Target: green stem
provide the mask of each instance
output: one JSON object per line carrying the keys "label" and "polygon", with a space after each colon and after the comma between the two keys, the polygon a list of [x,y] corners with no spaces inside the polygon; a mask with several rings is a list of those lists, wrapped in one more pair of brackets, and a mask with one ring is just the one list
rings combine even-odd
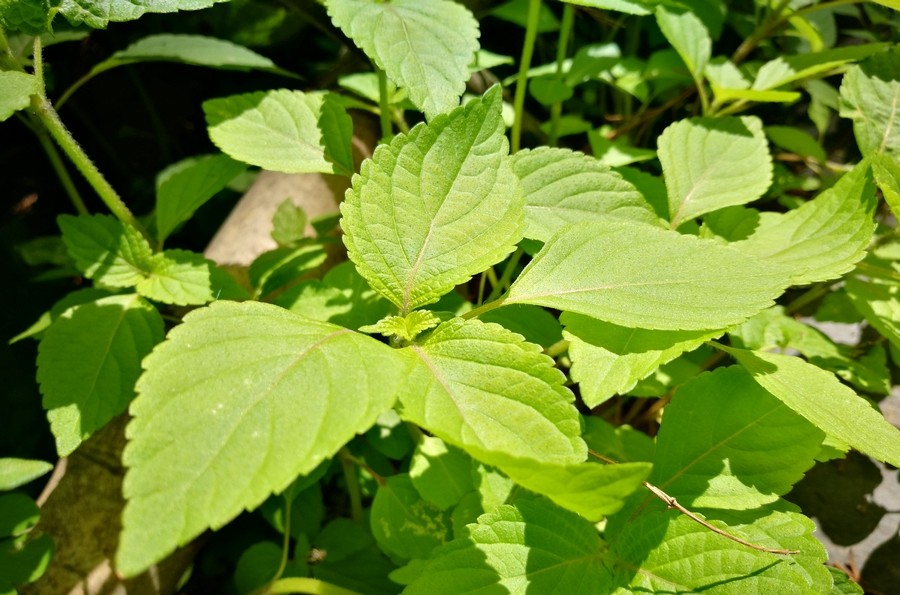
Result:
{"label": "green stem", "polygon": [[150,238],[143,226],[139,223],[119,196],[63,124],[46,95],[46,90],[44,86],[41,44],[40,37],[34,37],[34,72],[39,81],[39,94],[32,96],[32,108],[35,114],[61,149],[94,189],[113,214],[121,221],[140,231],[146,237]]}
{"label": "green stem", "polygon": [[492,291],[488,296],[487,301],[491,302],[497,299],[502,292],[508,290],[511,279],[514,273],[519,261],[524,253],[521,248],[517,248],[509,260],[498,282],[492,287]]}
{"label": "green stem", "polygon": [[289,558],[289,553],[291,530],[291,519],[292,499],[285,497],[285,509],[283,521],[284,529],[282,555],[279,567],[271,582],[274,584],[280,579],[286,568]]}
{"label": "green stem", "polygon": [[520,66],[517,78],[514,100],[514,107],[515,117],[511,134],[511,152],[515,154],[520,148],[524,106],[528,75],[535,45],[541,5],[541,0],[529,0],[529,8],[527,18],[526,32],[520,62]]}
{"label": "green stem", "polygon": [[501,297],[499,299],[485,303],[461,315],[462,319],[470,319],[475,318],[485,313],[503,306],[506,301],[507,297]]}
{"label": "green stem", "polygon": [[831,283],[826,282],[815,285],[788,304],[785,308],[786,314],[793,314],[827,294],[831,291]]}
{"label": "green stem", "polygon": [[[574,7],[570,4],[565,4],[563,10],[562,20],[560,28],[556,59],[556,71],[557,77],[561,82],[563,74],[563,65],[568,52],[569,39],[572,31],[574,20]],[[556,146],[558,139],[559,124],[562,113],[562,101],[556,101],[551,106],[551,121],[548,142],[549,146]]]}
{"label": "green stem", "polygon": [[313,578],[297,577],[291,577],[278,580],[270,586],[266,593],[273,594],[301,593],[313,595],[361,595],[357,592]]}
{"label": "green stem", "polygon": [[8,44],[8,42],[2,29],[0,29],[0,70],[9,71],[23,71],[21,66],[13,54]]}
{"label": "green stem", "polygon": [[386,75],[383,70],[376,68],[377,72],[379,87],[379,114],[382,142],[388,141],[392,135],[392,130],[390,112],[390,107],[388,95],[388,83]]}
{"label": "green stem", "polygon": [[60,182],[74,207],[76,212],[81,215],[90,214],[68,171],[56,147],[52,142],[46,130],[39,127],[36,133],[38,140],[45,152]]}
{"label": "green stem", "polygon": [[340,459],[344,476],[351,502],[351,519],[358,524],[362,524],[363,520],[363,512],[361,491],[352,455],[346,447],[343,447],[340,452]]}
{"label": "green stem", "polygon": [[57,110],[61,109],[64,104],[70,99],[72,95],[86,83],[96,76],[121,64],[109,64],[105,66],[103,64],[96,66],[69,87],[57,100],[55,104]]}
{"label": "green stem", "polygon": [[781,14],[789,4],[791,0],[781,0],[781,2],[775,7],[770,15],[753,32],[749,37],[745,39],[735,51],[730,60],[736,65],[743,61],[754,49],[776,29],[784,23]]}
{"label": "green stem", "polygon": [[562,339],[561,340],[548,347],[544,350],[544,354],[548,355],[549,357],[554,358],[566,352],[569,348],[570,343],[566,340]]}

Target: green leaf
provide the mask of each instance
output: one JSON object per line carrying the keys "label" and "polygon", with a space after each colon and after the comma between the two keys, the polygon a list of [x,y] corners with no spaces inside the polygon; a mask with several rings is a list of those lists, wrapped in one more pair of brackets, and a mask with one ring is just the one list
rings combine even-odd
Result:
{"label": "green leaf", "polygon": [[272,218],[272,228],[271,237],[281,246],[288,246],[298,242],[304,238],[307,225],[307,217],[305,211],[300,207],[294,204],[293,199],[288,198],[279,204]]}
{"label": "green leaf", "polygon": [[106,28],[109,22],[122,22],[134,20],[147,13],[169,13],[185,10],[197,10],[210,7],[216,3],[227,0],[167,0],[163,1],[143,0],[62,0],[59,4],[59,12],[73,25],[85,24],[93,28],[100,29]]}
{"label": "green leaf", "polygon": [[29,532],[37,524],[40,514],[40,510],[34,500],[23,493],[13,492],[0,494],[0,538],[19,536]]}
{"label": "green leaf", "polygon": [[235,159],[270,170],[286,173],[307,173],[316,172],[348,175],[354,170],[350,145],[352,124],[339,99],[328,93],[307,93],[282,89],[238,95],[208,100],[203,106],[211,140],[222,151]]}
{"label": "green leaf", "polygon": [[508,145],[501,116],[501,95],[499,87],[492,87],[481,100],[475,100],[447,115],[416,126],[406,135],[397,135],[390,144],[377,147],[372,159],[365,162],[341,206],[344,235],[350,258],[372,287],[400,307],[402,316],[420,306],[436,301],[455,286],[503,259],[523,236],[523,203],[516,179],[506,157]]}
{"label": "green leaf", "polygon": [[553,367],[553,360],[542,354],[540,347],[523,342],[521,337],[496,325],[458,319],[440,325],[421,344],[408,347],[403,351],[417,362],[407,379],[407,389],[401,392],[398,411],[404,419],[414,422],[450,444],[461,447],[474,457],[490,464],[500,454],[550,463],[575,463],[584,459],[587,451],[580,437],[580,419],[573,405],[574,396],[563,386],[563,375]]}
{"label": "green leaf", "polygon": [[456,107],[470,77],[468,68],[478,47],[479,25],[467,8],[460,4],[446,0],[392,0],[388,2],[372,2],[368,0],[326,0],[325,4],[334,23],[369,56],[394,84],[407,90],[410,100],[431,119]]}
{"label": "green leaf", "polygon": [[0,122],[6,120],[16,112],[28,108],[31,104],[31,96],[38,93],[40,89],[39,81],[35,76],[23,72],[11,71],[1,71],[0,76]]}
{"label": "green leaf", "polygon": [[877,184],[895,217],[900,213],[900,164],[897,159],[887,155],[874,155],[869,158],[873,172]]}
{"label": "green leaf", "polygon": [[579,384],[581,398],[588,407],[595,407],[616,394],[625,394],[660,366],[720,335],[722,331],[665,331],[628,328],[580,315],[566,312],[561,319],[565,326],[564,337],[570,342],[569,353],[572,361],[571,378]]}
{"label": "green leaf", "polygon": [[799,80],[823,74],[843,65],[863,59],[884,49],[887,44],[879,43],[873,44],[853,45],[807,54],[796,54],[781,56],[761,66],[752,87],[753,90],[771,90]]}
{"label": "green leaf", "polygon": [[[50,14],[50,4],[48,0],[0,0],[0,28],[8,32],[18,31],[30,36],[39,36],[49,30]],[[9,74],[5,72],[0,75],[0,81],[4,80],[2,74]],[[1,90],[4,83],[0,83]]]}
{"label": "green leaf", "polygon": [[278,575],[283,550],[280,545],[270,541],[263,541],[254,544],[243,551],[237,562],[234,574],[234,580],[235,586],[240,593],[251,593],[263,587]]}
{"label": "green leaf", "polygon": [[697,84],[701,84],[706,66],[710,59],[712,42],[710,32],[702,18],[699,10],[693,10],[673,4],[660,4],[655,9],[656,22],[663,34],[682,59]]}
{"label": "green leaf", "polygon": [[471,473],[472,460],[460,450],[446,444],[438,438],[425,436],[418,444],[410,462],[409,475],[412,483],[421,496],[441,509],[445,510],[457,504],[463,496],[474,489]]}
{"label": "green leaf", "polygon": [[864,595],[864,592],[860,585],[852,580],[843,570],[829,566],[828,569],[834,581],[834,587],[830,595]]}
{"label": "green leaf", "polygon": [[438,325],[442,321],[436,314],[427,310],[409,312],[405,317],[397,316],[389,316],[372,325],[361,327],[360,331],[366,333],[377,333],[388,337],[395,336],[404,341],[411,341],[421,333]]}
{"label": "green leaf", "polygon": [[767,392],[742,368],[734,366],[699,376],[682,386],[667,409],[658,435],[650,482],[689,508],[745,510],[776,502],[812,466],[825,434]]}
{"label": "green leaf", "polygon": [[803,158],[813,158],[821,164],[827,163],[827,156],[825,151],[819,143],[807,132],[799,128],[791,126],[766,126],[764,129],[765,133],[773,143]]}
{"label": "green leaf", "polygon": [[799,285],[832,279],[846,273],[864,256],[875,228],[873,217],[877,204],[872,174],[867,162],[863,162],[842,177],[837,184],[800,207],[782,215],[769,215],[757,231],[745,241],[733,244],[735,248],[773,265],[783,266],[792,271],[791,283]]}
{"label": "green leaf", "polygon": [[164,303],[179,305],[201,305],[220,297],[229,298],[229,295],[221,296],[221,292],[224,288],[216,285],[213,271],[215,265],[201,255],[185,250],[168,250],[152,256],[150,274],[135,285],[138,293],[147,298]]}
{"label": "green leaf", "polygon": [[900,52],[895,48],[890,51],[879,53],[850,68],[844,77],[840,92],[840,115],[852,119],[857,143],[864,157],[878,152],[890,155],[895,159],[900,158],[900,79]]}
{"label": "green leaf", "polygon": [[480,517],[467,536],[453,541],[436,550],[419,576],[403,593],[409,595],[455,595],[491,593],[610,593],[610,586],[604,571],[604,551],[594,525],[578,516],[542,500],[518,499],[514,505],[504,505]]}
{"label": "green leaf", "polygon": [[257,295],[265,295],[274,290],[279,288],[322,265],[328,257],[320,243],[305,242],[291,247],[276,248],[260,255],[250,266],[248,272],[250,283],[257,288]]}
{"label": "green leaf", "polygon": [[[43,575],[50,563],[54,550],[54,543],[50,535],[44,534],[33,540],[29,540],[20,548],[15,545],[12,540],[0,541],[0,588],[20,584],[26,584],[35,581]],[[16,593],[13,589],[8,593]]]}
{"label": "green leaf", "polygon": [[358,524],[346,519],[338,518],[328,524],[316,538],[316,548],[326,553],[325,559],[311,567],[313,576],[321,580],[350,589],[354,592],[376,595],[393,595],[397,593],[398,586],[386,577],[397,567],[377,547],[370,532]]}
{"label": "green leaf", "polygon": [[546,242],[561,228],[576,222],[602,220],[611,216],[657,225],[659,220],[653,210],[633,185],[627,182],[618,174],[591,157],[565,149],[542,147],[537,149],[520,151],[511,158],[513,171],[518,177],[525,196],[525,237]]}
{"label": "green leaf", "polygon": [[386,484],[380,485],[373,501],[370,516],[370,524],[372,532],[380,548],[391,557],[402,559],[427,558],[432,550],[448,540],[450,531],[449,517],[435,505],[420,496],[408,474],[400,474],[387,478]]}
{"label": "green leaf", "polygon": [[679,121],[667,127],[658,140],[658,153],[665,177],[672,228],[676,228],[684,222],[703,214],[729,206],[748,203],[762,196],[772,182],[772,162],[760,120],[754,117],[735,118],[696,118]]}
{"label": "green leaf", "polygon": [[545,347],[549,347],[562,339],[562,328],[556,317],[545,309],[534,306],[524,305],[514,305],[482,314],[479,318],[482,322],[490,322],[498,324],[505,328],[523,336],[527,342],[533,343]]}
{"label": "green leaf", "polygon": [[[898,299],[898,285],[896,281],[890,282],[885,282],[873,276],[867,279],[854,276],[847,278],[845,285],[846,292],[857,311],[865,317],[866,321],[891,343],[896,348],[900,348],[900,299]],[[889,273],[896,269],[888,269]]]}
{"label": "green leaf", "polygon": [[656,158],[656,150],[634,147],[627,138],[619,138],[612,140],[606,139],[604,129],[589,130],[587,134],[593,155],[601,163],[613,168]]}
{"label": "green leaf", "polygon": [[192,312],[144,362],[146,371],[137,384],[138,395],[130,409],[134,418],[126,430],[130,441],[122,458],[129,469],[124,483],[126,505],[116,567],[125,576],[134,576],[207,528],[219,528],[245,509],[257,507],[270,493],[283,491],[297,475],[308,473],[353,437],[371,427],[380,413],[392,406],[409,365],[385,344],[335,325],[312,321],[271,305],[253,302],[237,303],[220,301]]}
{"label": "green leaf", "polygon": [[735,250],[717,243],[642,224],[610,218],[603,222],[577,224],[559,233],[546,244],[513,284],[504,303],[529,303],[581,314],[626,327],[661,330],[695,330],[720,329],[742,321],[770,305],[786,285],[786,272],[775,266],[763,265]]}
{"label": "green leaf", "polygon": [[94,301],[100,298],[110,295],[109,291],[92,287],[88,287],[71,292],[67,294],[53,305],[50,310],[41,315],[41,317],[26,330],[9,340],[10,345],[21,340],[29,337],[40,338],[45,330],[50,327],[53,322],[68,309],[74,306]]}
{"label": "green leaf", "polygon": [[196,210],[210,199],[246,168],[244,164],[233,160],[225,155],[209,155],[198,157],[188,158],[168,167],[159,174],[156,181],[156,207],[155,216],[157,239],[160,244],[182,223],[190,219]]}
{"label": "green leaf", "polygon": [[879,460],[896,466],[900,465],[900,431],[885,420],[880,412],[836,379],[833,374],[808,363],[799,358],[771,353],[728,348],[723,348],[751,373],[756,381],[769,392],[830,436],[842,441],[859,451]]}
{"label": "green leaf", "polygon": [[115,287],[131,287],[143,280],[152,268],[152,251],[149,244],[136,229],[108,215],[84,215],[80,216],[60,215],[57,220],[63,235],[63,241],[69,253],[75,261],[77,267],[85,276],[105,285]]}
{"label": "green leaf", "polygon": [[603,455],[619,463],[652,461],[654,456],[655,440],[646,434],[627,425],[621,425],[615,426],[599,417],[593,416],[587,416],[583,418],[585,425],[583,437],[590,450]]}
{"label": "green leaf", "polygon": [[163,321],[157,311],[147,302],[135,294],[105,297],[93,302],[75,306],[63,313],[46,332],[40,344],[37,362],[37,376],[59,455],[64,457],[72,452],[89,436],[126,408],[134,395],[134,385],[141,371],[140,362],[164,336]]}
{"label": "green leaf", "polygon": [[35,479],[44,475],[53,469],[53,465],[44,461],[15,458],[0,458],[0,491],[5,491],[12,490],[28,483]]}
{"label": "green leaf", "polygon": [[642,16],[652,14],[654,7],[661,2],[655,0],[563,0],[565,3],[603,10],[609,10]]}

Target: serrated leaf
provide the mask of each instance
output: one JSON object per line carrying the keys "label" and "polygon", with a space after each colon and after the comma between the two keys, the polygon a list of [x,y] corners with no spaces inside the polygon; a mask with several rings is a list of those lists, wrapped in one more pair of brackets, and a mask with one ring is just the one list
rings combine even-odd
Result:
{"label": "serrated leaf", "polygon": [[134,385],[141,372],[140,362],[164,336],[163,321],[157,311],[147,302],[135,294],[105,297],[90,303],[74,306],[62,314],[46,332],[40,344],[37,362],[37,376],[59,455],[64,457],[73,451],[88,437],[125,409],[134,395]]}
{"label": "serrated leaf", "polygon": [[503,259],[522,237],[523,203],[516,179],[506,157],[508,146],[501,117],[500,87],[494,87],[480,100],[475,100],[447,115],[416,126],[406,135],[397,135],[390,144],[377,147],[372,159],[365,162],[341,206],[345,242],[350,258],[372,287],[401,308],[401,316],[420,306],[436,301],[455,286]]}
{"label": "serrated leaf", "polygon": [[160,244],[182,223],[190,219],[196,210],[210,199],[247,167],[243,164],[223,155],[208,155],[185,159],[168,167],[159,174],[156,181],[156,203],[155,218],[157,239]]}
{"label": "serrated leaf", "polygon": [[220,301],[192,312],[144,362],[146,371],[137,385],[139,395],[130,408],[134,418],[126,430],[130,441],[122,458],[128,469],[124,486],[126,505],[116,567],[125,576],[134,576],[207,528],[219,528],[245,509],[257,507],[270,493],[283,491],[297,475],[310,472],[355,435],[369,428],[381,412],[392,406],[409,364],[384,344],[344,328],[303,318],[278,307],[254,302],[237,303]]}
{"label": "serrated leaf", "polygon": [[884,197],[884,198],[896,218],[900,213],[900,163],[893,157],[886,155],[874,155],[869,158],[876,182]]}
{"label": "serrated leaf", "polygon": [[577,224],[559,233],[546,244],[513,284],[504,303],[529,303],[581,314],[627,327],[662,330],[695,330],[720,329],[739,322],[769,306],[787,284],[785,271],[770,265],[765,266],[727,246],[643,224],[610,218],[602,223]]}
{"label": "serrated leaf", "polygon": [[877,54],[850,68],[844,77],[840,92],[840,115],[853,120],[855,137],[861,153],[865,156],[877,153],[884,153],[896,159],[900,156],[900,77],[900,53],[896,48],[890,51]]}
{"label": "serrated leaf", "polygon": [[28,483],[35,479],[44,475],[53,469],[53,465],[47,462],[36,460],[13,458],[0,458],[0,491],[5,491],[12,490]]}
{"label": "serrated leaf", "polygon": [[792,487],[813,464],[825,434],[758,385],[748,372],[739,367],[729,367],[699,376],[682,386],[666,411],[657,439],[653,468],[649,481],[690,509],[707,508],[739,510],[752,509],[775,502]]}
{"label": "serrated leaf", "polygon": [[389,337],[395,336],[405,341],[412,341],[417,335],[438,325],[442,321],[436,314],[427,310],[409,312],[405,317],[397,316],[390,316],[386,317],[375,324],[362,327],[358,330],[365,333],[378,333]]}
{"label": "serrated leaf", "polygon": [[853,45],[812,53],[781,56],[761,66],[752,87],[753,90],[771,90],[802,79],[825,73],[845,64],[863,59],[886,48],[886,44],[880,43],[873,44]]}
{"label": "serrated leaf", "polygon": [[753,117],[730,118],[696,118],[679,121],[667,127],[658,140],[658,153],[665,177],[672,228],[676,228],[684,222],[703,214],[729,206],[748,203],[762,196],[772,182],[772,162],[760,119]]}
{"label": "serrated leaf", "polygon": [[1,71],[0,76],[0,122],[4,121],[20,110],[28,108],[31,104],[31,96],[38,93],[40,89],[39,81],[35,76],[23,72],[11,71]]}
{"label": "serrated leaf", "polygon": [[370,57],[395,85],[406,88],[412,102],[431,119],[456,107],[470,77],[468,68],[478,47],[479,30],[477,21],[463,5],[445,0],[392,0],[388,2],[372,2],[368,0],[326,0],[325,4],[332,21]]}
{"label": "serrated leaf", "polygon": [[792,271],[790,283],[801,285],[835,278],[850,270],[865,254],[875,228],[873,217],[877,203],[871,171],[867,162],[863,162],[842,177],[837,184],[798,208],[782,215],[770,215],[747,240],[732,245],[736,248],[774,265],[783,266]]}
{"label": "serrated leaf", "polygon": [[457,504],[464,495],[472,491],[474,486],[471,475],[472,459],[459,450],[446,444],[440,438],[424,436],[417,446],[410,462],[409,477],[419,494],[440,509],[445,510]]}
{"label": "serrated leaf", "polygon": [[210,7],[216,3],[227,0],[62,0],[59,4],[59,12],[73,25],[85,24],[95,29],[105,29],[109,22],[122,22],[134,20],[147,13],[170,13],[185,10],[197,10]]}
{"label": "serrated leaf", "polygon": [[617,173],[589,156],[565,149],[542,147],[534,150],[522,150],[511,157],[513,171],[518,178],[524,192],[525,204],[525,237],[546,242],[560,229],[570,224],[583,221],[600,220],[612,216],[657,225],[659,220],[652,208],[634,186],[627,182]]}
{"label": "serrated leaf", "polygon": [[420,574],[403,592],[408,595],[459,595],[481,593],[608,593],[610,586],[604,571],[604,553],[594,525],[576,515],[541,500],[519,499],[515,505],[503,505],[479,518],[477,525],[471,526],[468,536],[453,541],[436,550]]}
{"label": "serrated leaf", "polygon": [[701,84],[703,77],[703,73],[711,56],[712,42],[710,32],[695,5],[693,10],[674,4],[670,5],[660,4],[654,10],[656,21],[663,34],[682,59],[697,84]]}
{"label": "serrated leaf", "polygon": [[884,419],[880,412],[858,396],[848,387],[842,384],[830,373],[795,357],[759,351],[755,352],[739,349],[723,348],[753,375],[754,380],[769,392],[830,436],[838,439],[863,453],[896,466],[900,466],[900,431]]}
{"label": "serrated leaf", "polygon": [[580,437],[580,420],[573,404],[574,397],[563,385],[563,376],[537,346],[523,342],[520,336],[495,325],[456,318],[439,326],[421,344],[408,347],[404,351],[416,362],[407,379],[407,389],[401,393],[398,411],[403,418],[414,422],[449,443],[462,448],[477,459],[489,463],[500,454],[550,463],[575,463],[584,459],[587,451]]}
{"label": "serrated leaf", "polygon": [[579,384],[581,398],[588,407],[595,407],[616,394],[624,394],[662,365],[720,335],[722,331],[663,331],[624,327],[576,314],[566,312],[560,317],[565,326],[564,337],[570,342],[569,354],[572,361],[571,378]]}
{"label": "serrated leaf", "polygon": [[199,254],[184,250],[167,250],[153,256],[150,261],[151,270],[148,276],[137,283],[136,289],[139,294],[149,299],[169,304],[182,305],[201,305],[218,298],[221,288],[215,286],[213,279],[213,263]]}
{"label": "serrated leaf", "polygon": [[211,99],[202,104],[212,142],[222,151],[235,159],[270,170],[286,173],[332,173],[348,175],[353,171],[350,143],[352,123],[339,99],[328,93],[315,92],[307,93],[282,89]]}
{"label": "serrated leaf", "polygon": [[138,231],[110,216],[104,215],[85,215],[81,216],[61,215],[57,219],[66,249],[75,261],[77,267],[87,277],[108,286],[119,287],[131,287],[143,280],[152,268],[152,251],[149,244]]}
{"label": "serrated leaf", "polygon": [[373,536],[381,549],[392,557],[402,559],[427,558],[431,551],[449,539],[450,529],[449,517],[434,504],[422,498],[416,489],[408,474],[399,474],[387,478],[386,484],[380,485],[373,501],[370,516],[370,524]]}

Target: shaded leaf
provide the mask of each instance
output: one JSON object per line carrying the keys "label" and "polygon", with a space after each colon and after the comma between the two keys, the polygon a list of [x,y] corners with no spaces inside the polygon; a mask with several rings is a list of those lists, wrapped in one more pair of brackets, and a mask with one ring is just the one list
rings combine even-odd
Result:
{"label": "shaded leaf", "polygon": [[449,538],[450,529],[449,518],[434,504],[422,498],[407,473],[388,477],[385,485],[380,485],[373,501],[370,516],[370,524],[373,536],[381,549],[392,557],[402,559],[427,558],[431,551]]}
{"label": "shaded leaf", "polygon": [[66,249],[75,261],[77,267],[87,277],[108,286],[119,287],[131,287],[143,280],[152,268],[152,251],[149,244],[137,230],[108,215],[86,215],[82,216],[60,215],[57,219]]}
{"label": "shaded leaf", "polygon": [[861,63],[848,69],[840,89],[841,96],[840,115],[852,119],[857,143],[864,156],[876,153],[883,153],[900,159],[900,85],[900,52],[896,48],[890,51],[876,54]]}
{"label": "shaded leaf", "polygon": [[771,90],[802,79],[825,73],[845,64],[863,59],[884,49],[887,44],[874,44],[851,45],[823,51],[805,54],[796,54],[781,56],[761,66],[752,87],[753,90]]}
{"label": "shaded leaf", "polygon": [[457,504],[463,496],[474,489],[471,474],[472,459],[457,449],[447,445],[438,438],[425,436],[417,446],[410,463],[409,475],[414,486],[421,496],[441,509],[445,510]]}
{"label": "shaded leaf", "polygon": [[9,118],[17,111],[25,109],[31,105],[31,96],[38,93],[40,89],[39,81],[35,76],[23,72],[11,71],[1,71],[0,76],[0,122]]}

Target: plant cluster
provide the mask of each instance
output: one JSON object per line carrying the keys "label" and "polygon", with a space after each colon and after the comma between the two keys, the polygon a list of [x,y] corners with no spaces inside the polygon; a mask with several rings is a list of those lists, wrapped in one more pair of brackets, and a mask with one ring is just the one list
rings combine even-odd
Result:
{"label": "plant cluster", "polygon": [[[202,104],[210,139],[220,152],[183,159],[159,172],[152,212],[136,217],[65,127],[56,110],[93,77],[120,66],[155,60],[297,78],[263,55],[231,41],[193,34],[157,34],[137,39],[50,101],[42,49],[78,32],[159,12],[208,8],[215,0],[175,0],[163,3],[3,0],[0,4],[0,119],[15,118],[34,131],[78,213],[57,219],[67,262],[93,284],[70,293],[14,341],[38,338],[37,378],[58,454],[65,458],[114,418],[128,411],[122,530],[114,566],[124,577],[138,575],[196,537],[257,509],[282,539],[244,545],[232,586],[239,591],[334,593],[863,593],[859,585],[829,566],[811,520],[783,497],[815,462],[842,457],[851,449],[900,467],[900,434],[870,401],[888,393],[900,353],[900,251],[895,216],[900,210],[900,20],[895,2],[577,0],[463,4],[449,0],[326,0],[292,5],[366,59],[365,69],[341,76],[331,89],[276,89],[212,98]],[[174,233],[249,166],[278,172],[327,174],[351,178],[340,213],[311,220],[288,200],[275,213],[272,236],[279,246],[255,259],[241,281],[199,253],[169,246]],[[39,512],[27,495],[1,495],[0,591],[35,580],[51,560],[52,542],[29,535]],[[352,153],[353,110],[377,115],[381,142],[357,169]],[[46,462],[1,459],[0,489],[13,490],[48,471]],[[866,322],[869,330],[856,346],[840,346],[815,328],[815,321]],[[68,171],[78,169],[112,214],[89,214]],[[515,54],[483,33],[485,19],[525,37]],[[852,129],[855,148],[835,140],[841,117]]]}

